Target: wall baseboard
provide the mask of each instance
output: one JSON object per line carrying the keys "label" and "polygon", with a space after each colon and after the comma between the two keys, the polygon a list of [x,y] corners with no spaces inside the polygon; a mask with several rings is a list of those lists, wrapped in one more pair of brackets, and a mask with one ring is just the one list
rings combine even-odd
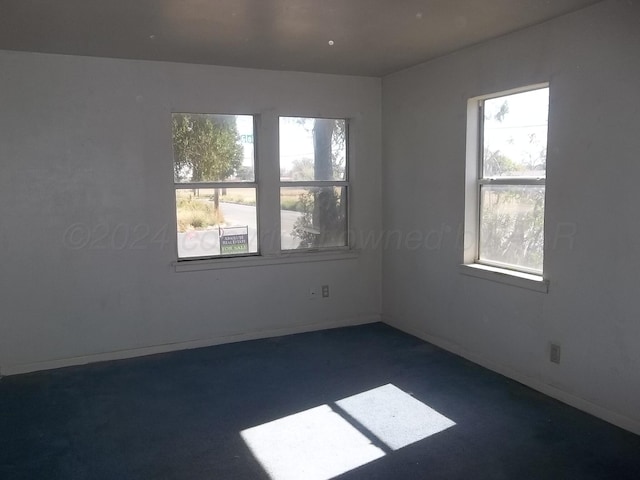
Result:
{"label": "wall baseboard", "polygon": [[264,330],[247,333],[241,333],[188,341],[130,349],[121,350],[96,354],[35,362],[31,363],[3,365],[0,369],[2,376],[8,376],[93,363],[131,358],[189,349],[200,348],[229,343],[275,337],[300,333],[380,322],[380,315],[370,315],[345,320],[329,322],[323,322]]}
{"label": "wall baseboard", "polygon": [[468,360],[483,367],[505,376],[564,403],[635,434],[640,435],[640,420],[628,417],[588,401],[537,379],[530,377],[508,367],[501,365],[469,351],[453,343],[402,323],[385,315],[381,321],[391,326],[428,342],[436,346]]}

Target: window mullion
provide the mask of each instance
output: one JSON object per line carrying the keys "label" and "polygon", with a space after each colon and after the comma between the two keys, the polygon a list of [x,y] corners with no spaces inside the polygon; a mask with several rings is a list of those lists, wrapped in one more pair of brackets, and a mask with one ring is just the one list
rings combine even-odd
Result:
{"label": "window mullion", "polygon": [[257,117],[256,133],[258,138],[256,151],[258,167],[259,196],[258,221],[260,236],[260,254],[267,256],[279,255],[280,250],[280,206],[279,183],[278,150],[278,116],[272,111],[266,111]]}
{"label": "window mullion", "polygon": [[513,186],[522,185],[524,186],[529,185],[545,185],[545,178],[521,177],[500,177],[498,178],[482,178],[478,180],[479,185],[515,185]]}
{"label": "window mullion", "polygon": [[255,182],[205,182],[189,183],[183,182],[185,183],[174,183],[176,189],[220,189],[243,188],[257,188],[258,184]]}
{"label": "window mullion", "polygon": [[281,187],[342,187],[349,187],[349,182],[345,181],[281,181]]}

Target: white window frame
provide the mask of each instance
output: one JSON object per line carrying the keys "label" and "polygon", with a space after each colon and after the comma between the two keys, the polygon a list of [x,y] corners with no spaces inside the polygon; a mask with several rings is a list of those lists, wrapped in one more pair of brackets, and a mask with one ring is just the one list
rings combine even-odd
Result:
{"label": "white window frame", "polygon": [[[533,270],[523,267],[503,264],[497,261],[480,260],[480,232],[481,186],[486,185],[503,185],[516,186],[539,185],[545,186],[546,195],[546,178],[526,177],[483,178],[483,105],[486,100],[531,91],[549,87],[549,82],[535,84],[471,98],[467,103],[466,169],[465,174],[465,202],[463,260],[460,272],[472,276],[530,289],[544,293],[548,292],[549,282],[544,273]],[[546,203],[545,205],[545,221],[547,214]]]}
{"label": "white window frame", "polygon": [[[260,203],[259,172],[257,149],[257,130],[258,126],[257,115],[251,113],[195,112],[172,111],[171,116],[180,114],[203,115],[238,116],[248,116],[252,117],[253,129],[253,142],[254,146],[253,159],[253,166],[254,176],[253,181],[229,182],[222,181],[208,182],[177,182],[173,176],[175,230],[177,233],[177,226],[178,222],[177,215],[176,195],[179,190],[202,189],[229,189],[238,188],[255,189],[256,195],[256,230],[257,252],[253,252],[238,254],[213,255],[186,257],[180,257],[176,234],[176,264],[186,264],[190,262],[205,261],[217,261],[221,259],[228,259],[248,257],[255,257],[261,255],[260,214]],[[172,153],[172,173],[175,163],[175,159]],[[173,153],[173,136],[171,133],[172,148]]]}
{"label": "white window frame", "polygon": [[[352,120],[348,115],[332,114],[307,115],[283,111],[271,110],[266,112],[226,111],[222,112],[215,111],[208,114],[233,115],[246,115],[254,117],[254,157],[255,175],[254,182],[211,182],[210,185],[218,186],[222,183],[225,188],[256,188],[256,197],[258,240],[258,252],[236,255],[219,255],[200,257],[179,258],[176,243],[174,257],[171,264],[176,273],[186,272],[266,266],[299,263],[309,263],[333,261],[356,261],[359,257],[359,251],[351,246],[350,223],[352,219],[353,193],[351,170],[353,166],[353,153],[351,149]],[[280,188],[281,184],[279,166],[279,117],[320,118],[346,120],[346,148],[345,181],[331,182],[331,185],[347,183],[347,204],[346,208],[347,222],[347,246],[316,249],[281,250],[280,231]],[[171,162],[169,171],[172,183],[174,231],[177,231],[176,206],[175,194],[176,188],[185,188],[192,184],[175,183],[172,132],[168,130]],[[177,108],[170,113],[203,113]],[[198,183],[200,189],[209,184]],[[177,236],[173,235],[173,241],[177,243]]]}

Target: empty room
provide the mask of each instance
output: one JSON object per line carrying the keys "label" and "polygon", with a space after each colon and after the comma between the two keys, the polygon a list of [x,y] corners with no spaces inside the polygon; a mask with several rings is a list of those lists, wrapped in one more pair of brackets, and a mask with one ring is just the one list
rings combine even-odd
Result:
{"label": "empty room", "polygon": [[0,479],[195,479],[318,480],[341,479],[639,479],[640,469],[640,205],[635,179],[640,177],[640,0],[593,0],[0,0]]}

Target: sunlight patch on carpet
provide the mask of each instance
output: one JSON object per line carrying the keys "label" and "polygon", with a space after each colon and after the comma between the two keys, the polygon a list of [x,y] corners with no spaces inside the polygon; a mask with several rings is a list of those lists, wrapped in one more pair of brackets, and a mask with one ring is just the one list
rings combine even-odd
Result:
{"label": "sunlight patch on carpet", "polygon": [[273,480],[327,480],[385,455],[384,451],[372,444],[369,439],[352,426],[326,404],[318,407],[251,428],[241,432],[242,437],[265,470]]}
{"label": "sunlight patch on carpet", "polygon": [[454,426],[454,422],[395,386],[389,384],[336,401],[334,409],[329,405],[323,405],[241,431],[241,436],[255,457],[272,480],[327,480],[383,457],[392,452]]}
{"label": "sunlight patch on carpet", "polygon": [[387,384],[378,388],[352,396],[336,402],[336,404],[392,450],[396,450],[421,440],[455,425],[453,421],[391,384]]}

